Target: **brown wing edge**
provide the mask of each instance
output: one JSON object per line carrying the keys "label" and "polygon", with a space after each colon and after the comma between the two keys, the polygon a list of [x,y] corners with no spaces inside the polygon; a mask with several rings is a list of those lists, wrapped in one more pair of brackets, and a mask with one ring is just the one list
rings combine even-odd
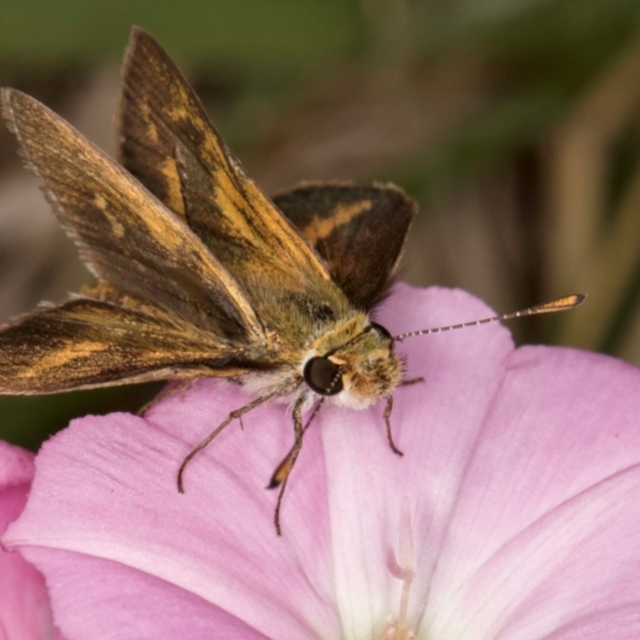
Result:
{"label": "brown wing edge", "polygon": [[[137,105],[139,92],[132,92],[132,86],[146,86],[152,89],[154,84],[148,80],[149,73],[158,73],[157,69],[152,70],[141,68],[154,64],[159,58],[165,66],[170,64],[171,72],[179,77],[184,86],[190,86],[182,73],[150,35],[140,27],[134,26],[131,30],[121,70],[122,92],[115,118],[118,141],[117,160],[170,209],[181,218],[186,219],[179,175],[174,155],[176,138],[175,134],[161,122],[154,121],[154,112]],[[207,115],[199,112],[199,116]]]}

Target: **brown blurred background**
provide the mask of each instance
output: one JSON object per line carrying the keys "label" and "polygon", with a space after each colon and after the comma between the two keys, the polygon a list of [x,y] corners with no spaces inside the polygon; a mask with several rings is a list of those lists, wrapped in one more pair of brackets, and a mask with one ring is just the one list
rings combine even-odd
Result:
{"label": "brown blurred background", "polygon": [[[512,326],[519,342],[549,342],[603,351],[640,365],[640,0],[194,0],[178,3],[162,0],[91,2],[87,0],[5,0],[0,11],[0,84],[18,87],[48,104],[109,153],[114,153],[113,117],[119,94],[118,70],[131,25],[139,24],[156,36],[190,77],[220,130],[255,179],[269,193],[303,179],[356,178],[397,182],[419,201],[422,209],[410,236],[403,274],[408,282],[462,287],[481,297],[499,311],[511,311],[573,291],[590,294],[584,307],[561,316],[526,319]],[[30,309],[41,300],[59,301],[90,279],[30,176],[20,167],[13,138],[3,128],[0,134],[0,321]],[[153,395],[154,388],[131,388],[34,398],[0,398],[0,437],[33,447],[75,415],[136,407]]]}

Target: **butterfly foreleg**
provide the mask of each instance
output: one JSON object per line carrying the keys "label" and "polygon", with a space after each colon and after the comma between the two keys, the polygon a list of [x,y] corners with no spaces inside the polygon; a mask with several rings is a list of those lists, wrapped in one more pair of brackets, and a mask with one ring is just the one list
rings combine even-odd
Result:
{"label": "butterfly foreleg", "polygon": [[385,421],[386,427],[386,432],[389,445],[393,452],[400,456],[404,455],[402,451],[395,445],[392,434],[390,419],[393,407],[393,397],[389,396],[387,400],[383,415]]}
{"label": "butterfly foreleg", "polygon": [[281,504],[288,480],[302,447],[304,434],[315,417],[318,413],[325,399],[321,397],[314,407],[305,425],[303,427],[302,418],[302,408],[305,398],[301,397],[295,403],[293,409],[293,417],[295,440],[291,449],[276,469],[267,488],[275,488],[280,487],[274,513],[274,522],[277,534],[281,536],[280,517]]}
{"label": "butterfly foreleg", "polygon": [[235,419],[240,419],[243,415],[279,394],[281,390],[277,390],[259,397],[240,408],[230,412],[226,419],[212,432],[195,447],[184,459],[180,466],[177,476],[177,485],[179,493],[184,493],[183,475],[186,468],[190,461],[201,451],[227,426]]}
{"label": "butterfly foreleg", "polygon": [[267,488],[275,488],[280,486],[274,514],[274,523],[278,537],[281,535],[280,516],[281,504],[290,474],[294,466],[300,451],[302,447],[303,437],[305,429],[302,423],[302,408],[305,398],[302,396],[296,400],[293,409],[292,415],[293,419],[295,439],[292,447],[284,459],[278,466],[275,471]]}

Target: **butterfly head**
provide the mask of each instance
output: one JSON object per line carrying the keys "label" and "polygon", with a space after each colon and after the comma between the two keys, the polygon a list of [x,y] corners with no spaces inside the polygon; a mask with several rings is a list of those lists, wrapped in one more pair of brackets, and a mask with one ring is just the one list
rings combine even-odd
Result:
{"label": "butterfly head", "polygon": [[404,370],[403,362],[394,352],[394,340],[385,328],[375,323],[370,323],[367,327],[345,343],[321,355],[316,353],[307,358],[303,365],[303,377],[308,387],[319,395],[333,398],[336,404],[353,408],[364,408],[381,398],[388,397],[400,383]]}

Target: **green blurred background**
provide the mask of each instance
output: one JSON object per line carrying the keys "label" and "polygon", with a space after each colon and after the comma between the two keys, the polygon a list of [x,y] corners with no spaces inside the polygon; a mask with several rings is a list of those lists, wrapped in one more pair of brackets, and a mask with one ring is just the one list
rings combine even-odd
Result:
{"label": "green blurred background", "polygon": [[[421,202],[421,212],[409,239],[403,277],[412,283],[462,287],[481,297],[499,311],[511,311],[576,290],[590,293],[584,307],[561,316],[526,319],[512,326],[518,341],[556,343],[604,351],[640,365],[640,146],[640,0],[296,0],[170,1],[5,0],[0,9],[0,83],[25,90],[48,104],[111,154],[115,148],[112,117],[118,102],[118,69],[132,24],[137,24],[154,34],[189,76],[224,136],[260,185],[270,193],[303,179],[353,178],[395,181]],[[70,242],[60,232],[32,178],[20,167],[13,138],[3,129],[0,133],[0,321],[29,310],[40,300],[59,301],[89,280]],[[0,437],[33,448],[75,415],[139,407],[158,387],[138,387],[31,398],[0,398]]]}

